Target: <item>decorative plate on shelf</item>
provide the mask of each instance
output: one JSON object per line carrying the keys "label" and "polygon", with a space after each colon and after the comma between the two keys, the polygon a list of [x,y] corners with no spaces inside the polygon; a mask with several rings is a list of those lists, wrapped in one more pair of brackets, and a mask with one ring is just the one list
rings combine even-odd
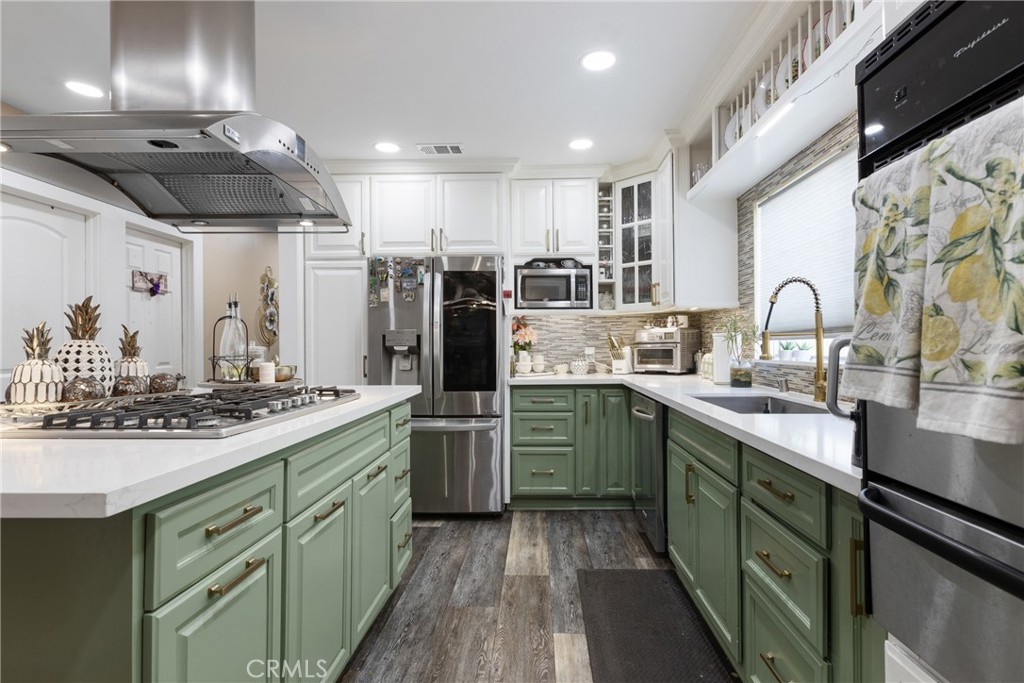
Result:
{"label": "decorative plate on shelf", "polygon": [[759,118],[765,114],[774,100],[772,74],[766,73],[758,84],[754,91],[752,99],[753,110]]}
{"label": "decorative plate on shelf", "polygon": [[732,116],[727,123],[724,132],[724,137],[723,141],[726,148],[728,151],[734,145],[738,138],[737,132],[738,130],[738,123],[739,113],[738,111],[732,115]]}
{"label": "decorative plate on shelf", "polygon": [[[801,53],[803,68],[805,71],[811,61],[810,56],[812,43],[815,55],[816,60],[820,55],[819,41],[820,37],[820,21],[815,23],[811,33],[813,43],[806,36],[803,40]],[[825,49],[827,49],[835,39],[835,21],[833,13],[830,10],[825,13],[825,25],[826,29],[825,40]]]}
{"label": "decorative plate on shelf", "polygon": [[[775,75],[775,89],[777,98],[787,91],[792,82],[796,79],[799,65],[795,56],[788,52],[780,62]],[[785,67],[788,63],[789,68],[788,75]]]}

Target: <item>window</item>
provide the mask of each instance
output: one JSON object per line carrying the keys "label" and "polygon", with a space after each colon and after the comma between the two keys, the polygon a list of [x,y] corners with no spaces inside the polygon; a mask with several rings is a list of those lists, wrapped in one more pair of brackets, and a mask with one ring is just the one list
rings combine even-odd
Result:
{"label": "window", "polygon": [[[850,151],[836,156],[782,189],[757,203],[755,210],[755,312],[758,323],[763,326],[769,305],[768,299],[778,284],[789,277],[800,276],[810,280],[819,290],[825,330],[831,333],[852,330],[854,314],[854,275],[855,213],[850,200],[857,183],[856,152]],[[800,284],[792,284],[782,292],[772,314],[769,330],[773,332],[814,332],[813,299],[810,290]]]}

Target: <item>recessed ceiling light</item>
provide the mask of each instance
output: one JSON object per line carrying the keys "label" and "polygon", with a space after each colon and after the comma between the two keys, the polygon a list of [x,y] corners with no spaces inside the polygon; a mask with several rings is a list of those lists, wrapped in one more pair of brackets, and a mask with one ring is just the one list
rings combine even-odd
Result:
{"label": "recessed ceiling light", "polygon": [[884,129],[884,125],[876,123],[869,125],[864,128],[864,133],[867,135],[872,135],[876,134],[880,132]]}
{"label": "recessed ceiling light", "polygon": [[74,81],[69,81],[64,84],[68,89],[78,94],[89,97],[98,98],[103,97],[104,95],[103,91],[96,87],[85,83]]}
{"label": "recessed ceiling light", "polygon": [[11,148],[5,143],[0,143],[0,152],[6,152],[11,150]]}
{"label": "recessed ceiling light", "polygon": [[607,69],[614,65],[616,61],[615,55],[608,51],[594,51],[583,56],[580,60],[580,64],[586,69],[592,71],[602,71]]}
{"label": "recessed ceiling light", "polygon": [[574,150],[580,151],[590,149],[593,145],[593,141],[588,139],[578,139],[570,142],[569,147]]}
{"label": "recessed ceiling light", "polygon": [[375,149],[380,152],[385,153],[395,153],[399,152],[401,148],[397,144],[390,142],[380,142],[375,144]]}
{"label": "recessed ceiling light", "polygon": [[308,219],[302,219],[298,221],[298,225],[302,227],[311,227],[315,225],[315,221]]}

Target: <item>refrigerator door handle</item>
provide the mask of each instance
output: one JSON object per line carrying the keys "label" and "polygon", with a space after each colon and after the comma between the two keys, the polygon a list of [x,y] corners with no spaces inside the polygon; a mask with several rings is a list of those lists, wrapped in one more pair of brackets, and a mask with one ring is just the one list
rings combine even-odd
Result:
{"label": "refrigerator door handle", "polygon": [[434,289],[432,301],[431,323],[433,371],[432,382],[434,415],[441,414],[441,402],[444,393],[443,388],[444,364],[442,340],[443,336],[443,303],[444,283],[443,278],[444,264],[441,259],[434,259],[433,285]]}
{"label": "refrigerator door handle", "polygon": [[885,504],[883,493],[876,487],[870,485],[859,493],[859,505],[866,518],[888,529],[1020,599],[1024,599],[1024,572],[944,534],[938,532],[894,510]]}
{"label": "refrigerator door handle", "polygon": [[839,359],[839,351],[843,348],[849,346],[853,338],[847,334],[834,339],[829,348],[826,378],[826,407],[831,414],[841,418],[855,419],[852,413],[841,409],[838,404]]}

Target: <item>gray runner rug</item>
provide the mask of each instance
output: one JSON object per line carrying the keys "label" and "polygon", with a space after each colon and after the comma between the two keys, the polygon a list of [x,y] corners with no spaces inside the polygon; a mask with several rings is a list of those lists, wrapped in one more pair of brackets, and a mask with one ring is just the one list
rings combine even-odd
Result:
{"label": "gray runner rug", "polygon": [[738,678],[698,611],[671,570],[612,569],[578,569],[578,582],[593,679],[595,683],[626,683],[685,682],[734,683]]}

